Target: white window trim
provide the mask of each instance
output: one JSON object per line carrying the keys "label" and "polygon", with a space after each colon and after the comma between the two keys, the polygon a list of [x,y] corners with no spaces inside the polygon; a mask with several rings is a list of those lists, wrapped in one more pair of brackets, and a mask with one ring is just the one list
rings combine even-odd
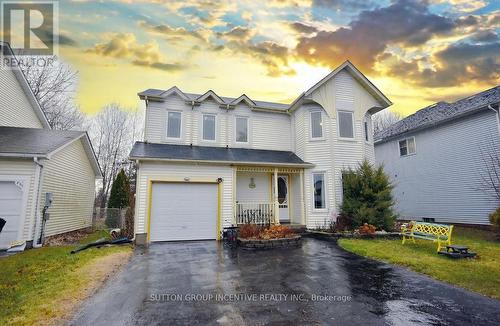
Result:
{"label": "white window trim", "polygon": [[[327,183],[328,185],[327,178],[327,172],[325,171],[315,171],[311,172],[311,183],[312,197],[311,195],[312,203],[312,210],[315,212],[327,212],[328,210],[328,196]],[[324,208],[315,208],[315,197],[314,190],[315,192],[314,183],[314,175],[317,174],[322,174],[323,176],[324,188]]]}
{"label": "white window trim", "polygon": [[[214,113],[202,112],[201,117],[201,126],[200,130],[201,132],[200,138],[202,142],[216,143],[218,138],[218,117],[216,113]],[[204,116],[214,116],[215,118],[214,124],[215,123],[214,129],[215,136],[213,140],[209,139],[204,139]]]}
{"label": "white window trim", "polygon": [[[166,120],[165,131],[165,139],[168,140],[173,140],[177,141],[182,140],[183,130],[183,112],[181,111],[171,110],[167,110]],[[180,126],[179,137],[169,137],[168,134],[168,118],[169,120],[168,114],[171,112],[176,113],[180,113],[181,117],[180,122]]]}
{"label": "white window trim", "polygon": [[[234,142],[237,144],[243,144],[248,145],[250,142],[250,117],[248,116],[238,115],[234,117]],[[246,142],[238,141],[237,138],[237,119],[239,118],[245,118],[247,123],[247,140]]]}
{"label": "white window trim", "polygon": [[[320,141],[325,140],[325,136],[324,119],[324,115],[322,111],[320,110],[311,110],[309,113],[309,137],[310,141]],[[321,126],[322,136],[320,137],[313,137],[312,114],[314,113],[320,113],[321,121]]]}
{"label": "white window trim", "polygon": [[[344,141],[348,141],[355,142],[356,140],[355,118],[355,116],[354,111],[344,110],[337,110],[337,133],[338,139]],[[340,134],[340,120],[339,115],[341,112],[344,113],[350,113],[352,116],[352,120],[353,136],[352,138],[346,137],[341,137]]]}
{"label": "white window trim", "polygon": [[[417,147],[416,143],[415,136],[413,136],[404,138],[398,140],[396,144],[397,144],[397,148],[399,156],[400,157],[406,157],[416,155],[417,151]],[[407,153],[406,155],[401,155],[400,147],[399,143],[402,141],[406,141]],[[408,148],[409,150],[408,141],[409,139],[413,139],[415,149],[414,153],[409,153]]]}

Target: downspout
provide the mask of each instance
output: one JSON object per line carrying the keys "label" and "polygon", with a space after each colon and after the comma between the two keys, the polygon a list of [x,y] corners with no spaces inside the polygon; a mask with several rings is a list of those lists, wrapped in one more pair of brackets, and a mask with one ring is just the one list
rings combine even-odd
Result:
{"label": "downspout", "polygon": [[488,105],[488,109],[489,109],[496,113],[497,123],[498,129],[500,134],[500,105],[499,103],[498,110],[496,110],[490,105]]}
{"label": "downspout", "polygon": [[37,191],[35,197],[35,228],[33,234],[33,248],[40,248],[42,245],[42,243],[38,243],[38,240],[42,231],[41,228],[41,218],[39,210],[40,197],[41,191],[43,171],[42,171],[44,166],[42,165],[37,157],[34,157],[34,162],[36,166],[35,177],[36,178],[35,183]]}
{"label": "downspout", "polygon": [[226,127],[225,125],[226,133],[226,141],[225,139],[226,148],[229,148],[229,118],[229,104],[227,104],[226,107]]}
{"label": "downspout", "polygon": [[193,146],[193,142],[194,136],[193,137],[194,121],[194,114],[195,100],[191,101],[191,106],[190,123],[190,146]]}

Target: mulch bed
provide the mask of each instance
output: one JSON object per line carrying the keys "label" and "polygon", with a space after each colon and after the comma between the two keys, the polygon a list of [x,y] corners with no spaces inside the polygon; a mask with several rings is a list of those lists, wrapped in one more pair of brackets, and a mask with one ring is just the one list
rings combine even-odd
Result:
{"label": "mulch bed", "polygon": [[60,246],[76,244],[89,235],[93,231],[89,229],[82,229],[74,231],[53,236],[47,237],[45,240],[44,246]]}

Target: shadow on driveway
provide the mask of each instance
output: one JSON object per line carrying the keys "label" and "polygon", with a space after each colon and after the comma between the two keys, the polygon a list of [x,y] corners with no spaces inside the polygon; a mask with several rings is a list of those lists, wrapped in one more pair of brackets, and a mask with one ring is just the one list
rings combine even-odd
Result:
{"label": "shadow on driveway", "polygon": [[404,269],[353,255],[341,249],[334,243],[311,239],[304,239],[301,248],[251,252],[226,248],[220,243],[213,241],[162,243],[153,244],[147,249],[139,250],[122,272],[110,281],[93,297],[89,300],[71,323],[73,325],[220,325],[366,325],[496,325],[500,317],[500,302],[431,279]]}

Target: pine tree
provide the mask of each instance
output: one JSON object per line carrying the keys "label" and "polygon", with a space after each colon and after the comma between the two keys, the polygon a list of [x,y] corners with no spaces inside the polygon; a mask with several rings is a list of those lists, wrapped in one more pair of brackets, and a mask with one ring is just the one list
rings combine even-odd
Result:
{"label": "pine tree", "polygon": [[118,174],[115,179],[112,186],[110,193],[110,197],[108,203],[108,209],[105,222],[107,226],[113,228],[122,226],[119,224],[121,211],[120,209],[128,207],[130,203],[130,184],[123,168]]}
{"label": "pine tree", "polygon": [[343,202],[341,206],[341,212],[342,218],[347,219],[352,227],[358,227],[366,223],[373,225],[379,229],[392,230],[396,217],[392,208],[394,204],[391,192],[393,188],[387,176],[384,172],[382,167],[375,168],[365,159],[356,170],[350,169],[343,171]]}

